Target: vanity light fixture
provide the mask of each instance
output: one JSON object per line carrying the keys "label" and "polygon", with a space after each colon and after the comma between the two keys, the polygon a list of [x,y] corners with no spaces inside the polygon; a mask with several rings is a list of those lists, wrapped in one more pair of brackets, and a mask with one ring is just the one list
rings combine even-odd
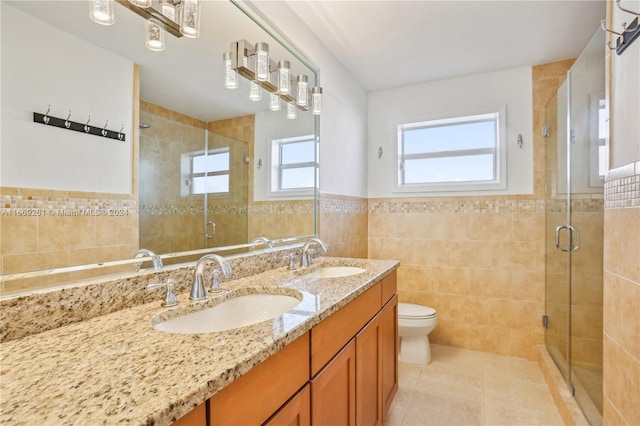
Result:
{"label": "vanity light fixture", "polygon": [[[288,112],[292,108],[304,111],[313,110],[313,115],[321,114],[322,87],[314,87],[310,96],[310,90],[308,76],[304,74],[298,75],[295,81],[291,81],[291,65],[289,61],[283,60],[277,62],[269,57],[267,43],[259,43],[253,44],[246,40],[239,40],[231,43],[230,50],[231,68],[239,75],[250,81],[252,85],[249,99],[258,100],[256,91],[263,89],[270,93],[270,109],[277,111],[273,94],[278,97],[287,104]],[[262,61],[267,58],[267,75],[263,75],[266,67],[257,63]],[[293,119],[295,114],[288,113],[287,117]],[[260,78],[257,77],[260,72]]]}
{"label": "vanity light fixture", "polygon": [[262,93],[261,88],[257,81],[251,81],[250,85],[250,89],[249,98],[252,101],[260,101],[262,98]]}
{"label": "vanity light fixture", "polygon": [[297,104],[300,106],[308,106],[308,77],[303,74],[297,76]]}
{"label": "vanity light fixture", "polygon": [[111,25],[114,23],[114,19],[113,0],[93,0],[91,4],[90,18],[95,22],[102,25]]}
{"label": "vanity light fixture", "polygon": [[280,98],[276,93],[270,93],[270,99],[269,110],[274,111],[278,111],[281,109]]}
{"label": "vanity light fixture", "polygon": [[312,88],[312,111],[314,115],[318,115],[321,114],[322,106],[322,88],[317,86]]}
{"label": "vanity light fixture", "polygon": [[146,29],[145,36],[146,40],[145,44],[148,49],[154,51],[162,51],[165,49],[164,36],[164,32],[160,25],[158,21],[154,20],[147,20],[145,24]]}
{"label": "vanity light fixture", "polygon": [[200,11],[201,9],[200,0],[181,0],[180,25],[180,31],[184,36],[192,38],[198,38],[200,33]]}
{"label": "vanity light fixture", "polygon": [[173,21],[177,21],[176,16],[176,8],[173,2],[173,0],[162,0],[161,5],[161,13],[168,18]]}
{"label": "vanity light fixture", "polygon": [[233,69],[231,60],[230,53],[226,52],[223,55],[223,59],[225,70],[225,80],[224,87],[228,89],[236,89],[238,86],[238,76],[235,70]]}
{"label": "vanity light fixture", "polygon": [[297,115],[296,111],[296,107],[294,103],[292,102],[287,104],[287,119],[296,119]]}

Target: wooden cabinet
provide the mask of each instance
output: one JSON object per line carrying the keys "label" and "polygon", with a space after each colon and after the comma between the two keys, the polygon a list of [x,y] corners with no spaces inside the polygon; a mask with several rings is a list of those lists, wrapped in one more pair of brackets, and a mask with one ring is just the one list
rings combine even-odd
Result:
{"label": "wooden cabinet", "polygon": [[237,425],[241,426],[262,424],[286,402],[293,395],[309,381],[309,332],[294,341],[244,375],[210,399],[210,426],[222,425],[226,426]]}
{"label": "wooden cabinet", "polygon": [[290,400],[275,414],[265,424],[265,426],[308,426],[311,424],[310,395],[310,385],[308,384],[301,390]]}
{"label": "wooden cabinet", "polygon": [[378,314],[356,335],[356,425],[363,426],[381,425],[383,412],[382,401],[382,350],[382,331],[380,318]]}
{"label": "wooden cabinet", "polygon": [[334,426],[338,425],[353,426],[356,422],[356,360],[355,341],[353,340],[335,356],[311,381],[311,400],[312,408],[311,417],[313,426]]}
{"label": "wooden cabinet", "polygon": [[207,426],[206,411],[206,403],[203,403],[173,423],[173,426]]}
{"label": "wooden cabinet", "polygon": [[379,315],[380,322],[381,344],[381,388],[384,418],[385,419],[398,388],[398,317],[397,313],[398,305],[398,298],[396,294],[385,306]]}

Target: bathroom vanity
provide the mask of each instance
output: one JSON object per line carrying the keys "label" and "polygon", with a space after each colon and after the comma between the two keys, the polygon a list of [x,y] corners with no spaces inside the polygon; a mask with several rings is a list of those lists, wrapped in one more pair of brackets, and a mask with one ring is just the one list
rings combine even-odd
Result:
{"label": "bathroom vanity", "polygon": [[[111,424],[120,423],[166,425],[175,422],[179,425],[284,424],[345,424],[380,424],[397,390],[397,315],[396,270],[399,262],[378,260],[323,258],[310,268],[296,271],[280,268],[223,283],[225,291],[205,302],[191,303],[186,293],[178,295],[180,305],[175,308],[162,308],[159,301],[145,304],[3,343],[1,381],[2,404],[0,414],[3,424]],[[160,316],[173,316],[215,305],[236,295],[292,291],[302,295],[300,304],[283,315],[254,325],[221,332],[198,334],[175,334],[156,330],[151,324]],[[322,278],[317,269],[328,265],[361,267],[365,272],[342,277]]]}

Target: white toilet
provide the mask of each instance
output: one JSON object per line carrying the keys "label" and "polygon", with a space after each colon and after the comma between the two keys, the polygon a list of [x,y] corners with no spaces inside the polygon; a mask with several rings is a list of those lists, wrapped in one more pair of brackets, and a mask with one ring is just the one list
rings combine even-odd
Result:
{"label": "white toilet", "polygon": [[436,310],[425,306],[407,303],[398,303],[398,332],[400,340],[400,344],[399,361],[408,363],[423,364],[428,364],[431,360],[431,354],[428,334],[435,328],[437,321]]}

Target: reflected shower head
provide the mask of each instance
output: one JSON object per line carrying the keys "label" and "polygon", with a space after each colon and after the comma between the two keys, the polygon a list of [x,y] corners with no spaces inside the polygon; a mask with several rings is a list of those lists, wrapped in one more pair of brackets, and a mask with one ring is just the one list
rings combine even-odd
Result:
{"label": "reflected shower head", "polygon": [[142,123],[142,122],[139,124],[139,128],[142,129],[147,129],[151,127],[151,125],[147,123]]}

